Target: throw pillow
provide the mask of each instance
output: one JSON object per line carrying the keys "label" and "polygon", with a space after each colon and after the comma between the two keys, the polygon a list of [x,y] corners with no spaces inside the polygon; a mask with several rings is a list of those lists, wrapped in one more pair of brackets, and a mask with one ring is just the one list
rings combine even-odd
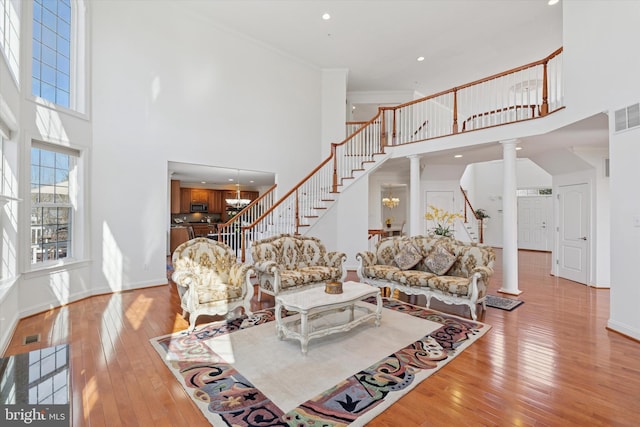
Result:
{"label": "throw pillow", "polygon": [[438,246],[434,249],[433,249],[425,259],[424,263],[432,273],[439,275],[444,275],[452,266],[456,262],[457,257],[449,252],[442,246]]}
{"label": "throw pillow", "polygon": [[396,263],[401,270],[406,270],[410,269],[420,262],[423,258],[421,252],[414,244],[408,242],[402,246],[399,251],[395,254],[394,259]]}

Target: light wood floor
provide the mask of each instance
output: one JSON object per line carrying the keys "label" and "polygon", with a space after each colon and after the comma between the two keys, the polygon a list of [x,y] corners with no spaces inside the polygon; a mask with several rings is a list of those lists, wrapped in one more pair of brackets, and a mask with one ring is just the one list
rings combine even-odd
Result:
{"label": "light wood floor", "polygon": [[[606,330],[609,308],[609,292],[549,276],[550,254],[522,251],[519,256],[519,288],[524,291],[520,297],[525,303],[511,312],[488,308],[479,318],[493,329],[444,367],[371,422],[369,426],[635,426],[640,425],[640,343]],[[188,325],[181,316],[175,287],[171,285],[94,297],[21,320],[5,355],[13,354],[64,343],[71,343],[73,426],[207,426],[206,420],[149,344],[149,338],[185,329]],[[490,287],[490,293],[496,294],[501,284],[501,261],[498,249],[497,270]],[[42,333],[42,342],[22,346],[22,337]],[[468,316],[467,311],[433,303],[432,308]],[[262,307],[272,306],[273,300],[264,299]]]}

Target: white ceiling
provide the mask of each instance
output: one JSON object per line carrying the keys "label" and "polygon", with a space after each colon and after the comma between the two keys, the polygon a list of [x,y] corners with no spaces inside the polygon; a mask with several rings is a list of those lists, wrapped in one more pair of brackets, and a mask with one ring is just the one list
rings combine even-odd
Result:
{"label": "white ceiling", "polygon": [[[425,96],[543,58],[562,45],[562,4],[549,6],[545,0],[401,0],[180,0],[180,7],[187,8],[222,28],[317,68],[348,68],[348,92],[414,91]],[[608,136],[606,116],[602,115],[546,135],[521,139],[519,157],[542,156],[581,145],[607,146]],[[430,163],[465,164],[502,158],[501,144],[490,144],[475,148],[465,148],[461,159],[453,159],[453,152],[443,151],[426,155]],[[213,167],[202,179],[209,181],[223,179]],[[273,175],[249,177],[249,171],[245,171],[248,179],[273,183]],[[397,161],[391,161],[382,166],[381,171],[397,168]],[[331,20],[322,20],[323,13],[331,14]],[[187,171],[176,167],[176,176]],[[198,173],[206,173],[208,169],[198,168]],[[418,63],[417,56],[424,56],[425,60]]]}
{"label": "white ceiling", "polygon": [[[414,90],[427,95],[545,57],[562,45],[562,20],[561,5],[548,6],[546,0],[330,0],[180,0],[180,5],[208,18],[218,26],[251,38],[260,43],[319,68],[348,68],[348,91],[399,91]],[[322,20],[323,13],[331,14],[331,20]],[[416,61],[419,56],[426,57],[423,62]]]}

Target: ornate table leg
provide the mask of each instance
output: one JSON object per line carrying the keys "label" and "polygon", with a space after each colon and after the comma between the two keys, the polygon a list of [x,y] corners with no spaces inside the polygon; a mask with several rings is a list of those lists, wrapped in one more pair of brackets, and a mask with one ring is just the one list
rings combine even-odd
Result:
{"label": "ornate table leg", "polygon": [[308,322],[308,310],[304,310],[300,312],[301,319],[300,330],[300,334],[301,350],[304,356],[307,352],[309,339]]}
{"label": "ornate table leg", "polygon": [[376,310],[375,325],[380,327],[380,323],[382,311],[382,299],[380,290],[379,290],[376,296],[376,301],[377,303]]}
{"label": "ornate table leg", "polygon": [[282,320],[282,314],[281,316],[282,308],[282,302],[277,297],[276,300],[275,309],[276,327],[277,335],[280,340],[282,340],[284,336],[283,330],[284,326]]}

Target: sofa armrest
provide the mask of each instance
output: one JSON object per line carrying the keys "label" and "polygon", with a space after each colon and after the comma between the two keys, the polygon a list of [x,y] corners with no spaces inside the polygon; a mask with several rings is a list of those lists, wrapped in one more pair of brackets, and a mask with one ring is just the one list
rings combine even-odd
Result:
{"label": "sofa armrest", "polygon": [[371,266],[376,264],[376,257],[374,253],[370,251],[362,251],[364,252],[359,252],[356,254],[356,258],[359,262],[361,266],[362,267],[366,267]]}
{"label": "sofa armrest", "polygon": [[478,273],[481,275],[481,279],[485,282],[488,282],[489,277],[493,274],[493,269],[489,267],[485,266],[476,266],[472,271],[473,274]]}
{"label": "sofa armrest", "polygon": [[176,283],[176,285],[187,288],[197,283],[198,278],[194,271],[188,270],[181,270],[179,271],[174,271],[171,277],[172,281]]}
{"label": "sofa armrest", "polygon": [[251,265],[237,263],[232,265],[229,271],[229,285],[236,287],[240,287],[249,286],[250,284],[248,279],[250,275],[254,270]]}
{"label": "sofa armrest", "polygon": [[274,274],[279,268],[278,264],[274,261],[270,260],[268,261],[260,261],[253,264],[253,268],[255,269],[256,273],[265,273]]}
{"label": "sofa armrest", "polygon": [[343,264],[347,258],[346,254],[343,252],[332,251],[325,254],[325,261],[327,266],[330,267],[341,269]]}

